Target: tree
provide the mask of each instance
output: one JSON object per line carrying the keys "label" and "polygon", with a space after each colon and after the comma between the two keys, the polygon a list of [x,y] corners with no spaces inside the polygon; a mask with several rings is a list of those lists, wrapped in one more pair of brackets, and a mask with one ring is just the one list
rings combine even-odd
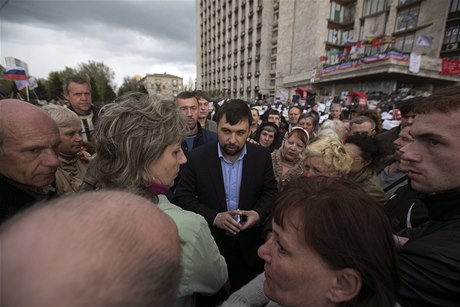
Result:
{"label": "tree", "polygon": [[139,81],[141,77],[137,76],[132,77],[128,76],[124,76],[123,82],[118,91],[118,96],[122,95],[125,93],[129,92],[136,91],[148,94],[148,92],[145,87],[144,84]]}
{"label": "tree", "polygon": [[89,82],[91,89],[91,94],[92,102],[96,105],[102,105],[100,102],[100,98],[99,93],[95,79],[91,76],[89,78]]}
{"label": "tree", "polygon": [[[83,76],[85,79],[90,80],[92,91],[94,94],[93,99],[93,103],[98,104],[102,104],[107,101],[110,101],[113,92],[113,86],[112,86],[115,74],[112,69],[101,62],[89,61],[87,63],[83,63],[79,65],[77,70],[79,75]],[[93,80],[91,83],[91,79]]]}
{"label": "tree", "polygon": [[62,82],[60,78],[59,77],[59,72],[50,72],[48,76],[47,88],[48,96],[48,100],[57,99],[57,100],[61,99],[62,95]]}
{"label": "tree", "polygon": [[0,95],[1,99],[10,97],[14,97],[14,96],[17,91],[14,81],[10,80],[3,80],[3,76],[5,69],[4,67],[0,65]]}
{"label": "tree", "polygon": [[189,78],[186,85],[184,86],[183,91],[191,91],[189,92],[196,90],[195,82],[193,81],[192,77],[189,77]]}
{"label": "tree", "polygon": [[120,96],[127,92],[136,91],[137,89],[137,82],[135,79],[128,76],[126,76],[123,78],[123,82],[122,84],[118,90],[118,95]]}
{"label": "tree", "polygon": [[37,82],[37,86],[34,90],[36,94],[40,100],[47,100],[48,98],[48,94],[46,86],[46,80],[42,79],[38,79]]}

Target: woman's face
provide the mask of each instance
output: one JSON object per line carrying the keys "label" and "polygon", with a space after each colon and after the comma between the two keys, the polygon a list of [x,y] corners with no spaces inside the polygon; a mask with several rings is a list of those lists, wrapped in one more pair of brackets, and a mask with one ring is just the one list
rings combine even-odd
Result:
{"label": "woman's face", "polygon": [[267,297],[272,300],[283,306],[325,306],[329,303],[328,296],[330,290],[335,280],[335,271],[331,270],[315,251],[308,247],[304,241],[299,235],[303,233],[302,229],[296,229],[288,222],[285,223],[285,230],[281,229],[280,226],[273,222],[273,233],[269,237],[265,244],[259,248],[258,255],[266,262],[264,267],[265,273],[264,292]]}
{"label": "woman's face", "polygon": [[314,128],[313,119],[310,117],[306,117],[308,118],[303,118],[299,120],[299,126],[306,130],[309,134],[310,136],[312,133]]}
{"label": "woman's face", "polygon": [[155,183],[170,186],[174,183],[174,179],[177,177],[179,170],[181,164],[185,164],[187,160],[181,148],[180,143],[178,143],[167,146],[165,150],[160,157],[160,158],[150,163],[149,168],[149,172],[148,176],[152,182],[149,182],[149,184]]}
{"label": "woman's face", "polygon": [[304,162],[304,171],[303,176],[310,177],[325,176],[329,176],[329,172],[328,167],[324,162],[322,157],[316,156],[312,156],[314,157],[307,157]]}
{"label": "woman's face", "polygon": [[353,144],[347,143],[344,146],[346,150],[350,155],[352,158],[352,162],[353,160],[351,167],[350,174],[354,174],[359,172],[365,167],[369,164],[369,163],[362,158],[362,153],[359,147]]}
{"label": "woman's face", "polygon": [[283,149],[283,155],[284,159],[288,162],[296,162],[300,160],[300,153],[305,149],[306,145],[294,134],[284,141]]}

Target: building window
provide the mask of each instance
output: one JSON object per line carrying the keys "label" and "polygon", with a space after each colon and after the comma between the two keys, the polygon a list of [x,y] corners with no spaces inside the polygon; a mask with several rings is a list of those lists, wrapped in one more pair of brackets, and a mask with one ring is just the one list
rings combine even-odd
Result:
{"label": "building window", "polygon": [[276,62],[272,62],[271,65],[271,70],[276,70]]}
{"label": "building window", "polygon": [[270,79],[270,86],[275,86],[275,82],[276,83],[275,79]]}
{"label": "building window", "polygon": [[414,34],[408,34],[410,35],[401,36],[396,38],[395,43],[395,49],[405,53],[410,53],[412,50],[412,48],[414,40]]}
{"label": "building window", "polygon": [[335,22],[340,23],[349,23],[353,21],[355,9],[355,5],[351,5],[343,6],[337,3],[332,1],[330,7],[330,12],[329,19]]}
{"label": "building window", "polygon": [[342,45],[346,43],[347,41],[352,40],[353,40],[353,30],[347,30],[343,31],[343,30],[332,29],[328,29],[328,36],[327,41],[332,44]]}
{"label": "building window", "polygon": [[390,1],[386,0],[366,0],[364,6],[364,10],[363,15],[366,16],[378,13],[383,11],[387,9],[390,4]]}
{"label": "building window", "polygon": [[419,6],[417,6],[412,8],[404,10],[399,11],[396,20],[396,27],[395,32],[403,31],[412,29],[416,27],[417,25],[419,10]]}
{"label": "building window", "polygon": [[452,0],[450,11],[451,12],[455,12],[460,11],[460,1],[458,0]]}
{"label": "building window", "polygon": [[421,0],[399,0],[398,5],[400,6],[412,3],[419,1]]}
{"label": "building window", "polygon": [[277,47],[273,47],[275,48],[272,48],[271,54],[272,56],[276,56],[277,54]]}
{"label": "building window", "polygon": [[343,50],[335,48],[331,48],[326,52],[327,56],[327,64],[335,64],[339,63],[343,54]]}
{"label": "building window", "polygon": [[444,39],[443,44],[446,44],[460,42],[460,25],[454,25],[456,26],[452,26],[446,29],[446,31]]}

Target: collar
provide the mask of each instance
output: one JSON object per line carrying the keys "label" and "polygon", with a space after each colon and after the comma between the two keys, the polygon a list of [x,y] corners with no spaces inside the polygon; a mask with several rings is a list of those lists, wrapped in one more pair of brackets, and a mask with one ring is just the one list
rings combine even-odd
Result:
{"label": "collar", "polygon": [[445,219],[460,218],[460,208],[459,204],[460,200],[460,190],[452,190],[454,191],[440,192],[434,193],[427,195],[421,199],[426,205],[428,208],[429,215],[431,219]]}
{"label": "collar", "polygon": [[[219,159],[221,159],[229,163],[233,163],[232,162],[226,159],[223,154],[220,143],[218,141],[217,143],[218,151],[218,155]],[[237,158],[235,162],[240,160],[244,158],[244,157],[247,153],[247,149],[246,144],[245,144],[241,152],[240,153],[239,157]]]}

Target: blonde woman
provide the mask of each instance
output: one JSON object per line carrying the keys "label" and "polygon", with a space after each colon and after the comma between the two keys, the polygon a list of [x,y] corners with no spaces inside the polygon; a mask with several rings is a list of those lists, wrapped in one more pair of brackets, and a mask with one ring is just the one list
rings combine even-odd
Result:
{"label": "blonde woman", "polygon": [[309,177],[323,176],[332,177],[345,177],[350,171],[352,163],[352,159],[345,149],[344,145],[341,142],[334,138],[328,137],[324,137],[310,144],[303,153],[304,161],[303,159],[304,171],[303,175]]}

